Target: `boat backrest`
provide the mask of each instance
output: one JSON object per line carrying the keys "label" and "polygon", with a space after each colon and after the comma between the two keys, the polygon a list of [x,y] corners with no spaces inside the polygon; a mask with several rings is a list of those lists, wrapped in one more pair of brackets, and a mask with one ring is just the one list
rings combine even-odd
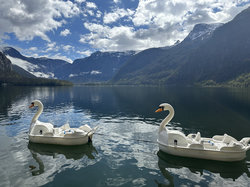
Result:
{"label": "boat backrest", "polygon": [[231,140],[233,142],[238,142],[236,139],[226,134],[224,134],[224,137],[222,141],[223,143],[230,144]]}
{"label": "boat backrest", "polygon": [[53,131],[55,135],[58,135],[62,133],[64,131],[60,128],[54,128]]}
{"label": "boat backrest", "polygon": [[200,132],[197,132],[195,139],[195,141],[199,142],[201,139],[201,137]]}
{"label": "boat backrest", "polygon": [[62,130],[66,130],[70,128],[69,124],[67,123],[60,127]]}
{"label": "boat backrest", "polygon": [[213,140],[218,141],[222,141],[224,137],[224,135],[214,135],[212,138]]}
{"label": "boat backrest", "polygon": [[82,131],[88,132],[92,130],[89,126],[90,125],[85,124],[87,125],[80,126],[79,129],[84,130]]}

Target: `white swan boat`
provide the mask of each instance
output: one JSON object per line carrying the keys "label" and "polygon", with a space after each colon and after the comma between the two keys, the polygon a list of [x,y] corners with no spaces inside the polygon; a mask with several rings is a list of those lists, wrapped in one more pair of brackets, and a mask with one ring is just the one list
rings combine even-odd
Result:
{"label": "white swan boat", "polygon": [[242,140],[238,141],[234,138],[226,134],[222,135],[216,135],[210,138],[201,137],[200,132],[196,134],[190,134],[186,136],[185,134],[179,131],[175,130],[169,130],[165,127],[171,120],[174,116],[174,109],[170,104],[164,103],[159,106],[159,109],[154,112],[169,111],[169,113],[165,119],[164,119],[160,125],[159,132],[158,136],[159,136],[157,141],[159,145],[159,149],[169,154],[178,156],[187,157],[191,157],[195,158],[222,161],[228,161],[230,162],[235,161],[239,161],[245,159],[246,153],[250,148],[250,137],[243,138]]}
{"label": "white swan boat", "polygon": [[41,101],[37,100],[34,100],[29,107],[30,108],[31,108],[35,106],[39,107],[37,112],[34,116],[31,122],[29,132],[29,141],[35,143],[51,144],[64,145],[80,145],[85,144],[91,141],[92,141],[92,137],[97,127],[96,127],[92,129],[87,125],[80,126],[79,128],[70,128],[69,124],[66,124],[60,127],[56,128],[50,123],[45,123],[38,120],[39,117],[43,111],[43,105]]}

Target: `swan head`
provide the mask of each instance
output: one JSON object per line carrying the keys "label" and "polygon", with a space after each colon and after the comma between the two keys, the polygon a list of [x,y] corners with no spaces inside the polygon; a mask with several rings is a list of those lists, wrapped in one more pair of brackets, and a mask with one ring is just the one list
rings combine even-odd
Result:
{"label": "swan head", "polygon": [[29,108],[32,108],[36,106],[39,107],[43,107],[43,106],[42,102],[38,100],[34,100],[33,102],[32,100],[31,106],[30,104]]}
{"label": "swan head", "polygon": [[155,112],[169,111],[171,110],[172,112],[174,110],[172,106],[170,104],[166,103],[163,103],[159,105],[159,107]]}

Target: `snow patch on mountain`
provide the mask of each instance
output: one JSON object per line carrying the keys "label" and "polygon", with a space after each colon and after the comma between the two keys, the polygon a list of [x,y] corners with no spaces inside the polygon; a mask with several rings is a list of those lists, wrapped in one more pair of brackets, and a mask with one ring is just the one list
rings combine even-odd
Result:
{"label": "snow patch on mountain", "polygon": [[93,70],[93,72],[92,70],[90,74],[93,75],[97,75],[102,73],[102,72],[95,70]]}
{"label": "snow patch on mountain", "polygon": [[12,57],[8,55],[5,56],[12,62],[12,64],[16,65],[29,72],[37,77],[44,78],[55,78],[54,73],[50,72],[44,73],[39,71],[40,67],[37,65],[31,63],[27,61],[17,58]]}
{"label": "snow patch on mountain", "polygon": [[27,71],[32,72],[36,69],[40,68],[39,67],[38,65],[35,65],[27,61],[17,58],[12,57],[8,55],[5,56],[9,59],[11,60],[9,61],[13,62],[11,63],[18,66],[22,68]]}
{"label": "snow patch on mountain", "polygon": [[215,29],[223,25],[222,23],[217,23],[215,24],[199,24],[195,25],[192,31],[191,31],[187,37],[187,38],[191,40],[195,40],[199,38],[199,39],[203,40],[207,38],[213,33]]}
{"label": "snow patch on mountain", "polygon": [[92,70],[91,72],[87,71],[89,72],[82,72],[78,74],[70,74],[69,77],[70,78],[81,76],[90,75],[88,74],[92,75],[96,75],[101,74],[103,73],[97,70]]}

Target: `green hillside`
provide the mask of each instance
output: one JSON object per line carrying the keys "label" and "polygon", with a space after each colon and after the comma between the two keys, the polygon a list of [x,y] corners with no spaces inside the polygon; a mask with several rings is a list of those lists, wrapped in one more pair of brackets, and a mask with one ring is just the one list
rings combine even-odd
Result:
{"label": "green hillside", "polygon": [[[234,86],[238,85],[245,86],[249,85],[249,80],[247,76],[250,72],[250,39],[249,35],[250,31],[250,7],[240,13],[231,21],[215,29],[213,33],[207,37],[199,38],[191,41],[188,37],[179,44],[168,49],[152,49],[146,50],[132,57],[120,70],[115,76],[112,81],[112,83],[119,84],[143,84],[166,85],[209,85],[220,86],[229,85]],[[244,78],[244,83],[240,83],[238,82]]]}

